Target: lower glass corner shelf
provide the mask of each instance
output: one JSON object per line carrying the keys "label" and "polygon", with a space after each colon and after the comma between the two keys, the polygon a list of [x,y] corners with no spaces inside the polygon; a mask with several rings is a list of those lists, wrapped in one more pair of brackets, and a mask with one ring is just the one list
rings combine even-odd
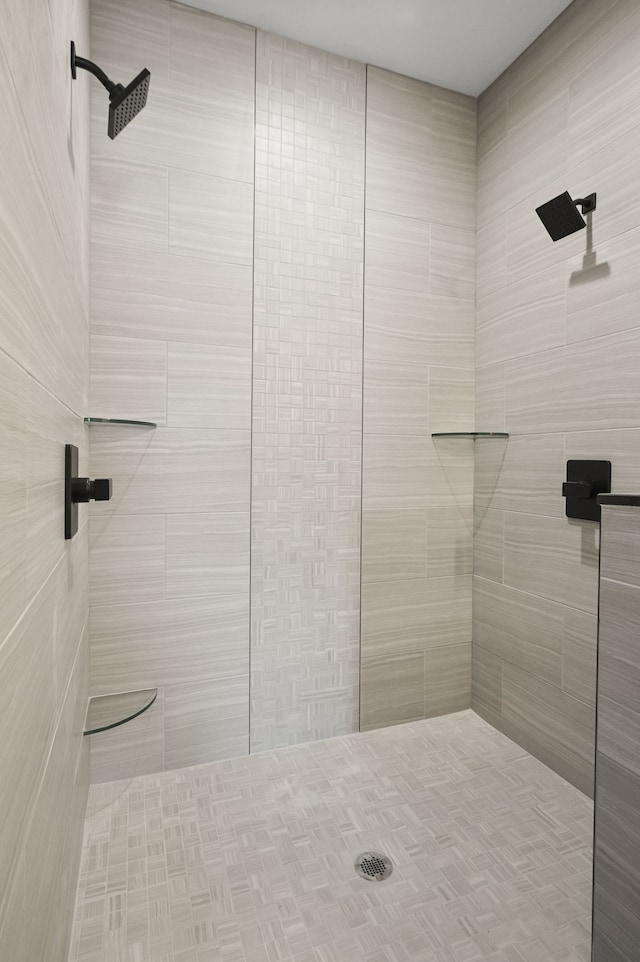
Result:
{"label": "lower glass corner shelf", "polygon": [[156,700],[158,692],[157,688],[146,689],[106,694],[90,698],[84,735],[91,735],[117,727],[132,720],[148,710]]}
{"label": "lower glass corner shelf", "polygon": [[450,431],[446,432],[433,432],[431,436],[435,438],[453,438],[457,437],[477,439],[480,438],[508,438],[509,434],[506,432],[469,431],[468,431]]}
{"label": "lower glass corner shelf", "polygon": [[84,417],[84,423],[90,426],[99,424],[100,425],[140,426],[143,427],[156,428],[158,423],[144,420],[127,419],[96,417]]}

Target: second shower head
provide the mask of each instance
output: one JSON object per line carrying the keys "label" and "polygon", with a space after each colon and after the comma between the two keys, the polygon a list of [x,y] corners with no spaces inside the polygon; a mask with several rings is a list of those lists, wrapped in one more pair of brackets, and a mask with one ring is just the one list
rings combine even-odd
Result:
{"label": "second shower head", "polygon": [[108,136],[113,140],[146,105],[151,73],[145,68],[126,86],[112,82],[101,68],[91,61],[76,55],[74,42],[71,42],[71,72],[75,80],[77,67],[88,70],[98,79],[109,92]]}
{"label": "second shower head", "polygon": [[596,193],[591,194],[584,198],[573,200],[570,193],[566,191],[537,208],[536,212],[554,242],[586,227],[586,222],[578,210],[578,206],[582,206],[582,214],[590,213],[596,209]]}

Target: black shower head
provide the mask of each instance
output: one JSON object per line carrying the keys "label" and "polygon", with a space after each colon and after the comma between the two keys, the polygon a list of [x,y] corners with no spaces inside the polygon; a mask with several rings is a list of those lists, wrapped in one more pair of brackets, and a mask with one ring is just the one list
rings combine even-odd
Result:
{"label": "black shower head", "polygon": [[586,223],[576,207],[581,205],[583,214],[591,212],[596,209],[596,197],[595,193],[581,199],[573,200],[570,193],[566,191],[537,208],[536,212],[554,242],[586,227]]}
{"label": "black shower head", "polygon": [[74,42],[71,41],[71,67],[72,77],[76,79],[76,71],[78,67],[88,70],[98,79],[109,92],[109,105],[108,136],[113,140],[121,131],[146,105],[151,72],[145,68],[126,86],[112,82],[103,70],[94,63],[76,55]]}
{"label": "black shower head", "polygon": [[150,79],[150,72],[145,67],[127,87],[123,87],[118,83],[110,93],[108,129],[108,136],[112,139],[141,111],[146,104]]}

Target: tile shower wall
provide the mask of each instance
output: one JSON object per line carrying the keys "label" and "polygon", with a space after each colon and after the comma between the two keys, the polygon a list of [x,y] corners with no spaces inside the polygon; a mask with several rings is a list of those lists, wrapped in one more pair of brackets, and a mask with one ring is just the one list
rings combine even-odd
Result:
{"label": "tile shower wall", "polygon": [[365,257],[361,728],[369,729],[468,708],[471,694],[471,595],[473,515],[473,440],[432,439],[431,432],[474,428],[475,168],[476,102],[471,98],[369,66],[367,93],[367,144]]}
{"label": "tile shower wall", "polygon": [[358,727],[362,372],[365,83],[366,66],[258,31],[256,105],[256,193],[252,517],[251,752],[354,732]]}
{"label": "tile shower wall", "polygon": [[95,84],[92,117],[92,211],[91,414],[156,421],[157,429],[93,427],[91,433],[92,472],[114,478],[114,499],[107,505],[97,505],[91,516],[91,683],[93,694],[160,686],[159,699],[150,711],[123,728],[91,737],[92,779],[103,780],[246,754],[248,750],[249,562],[255,30],[165,0],[97,0],[92,5],[92,53],[115,77],[132,77],[145,65],[152,74],[148,106],[113,143],[106,137],[106,105],[103,91]]}
{"label": "tile shower wall", "polygon": [[3,92],[0,137],[0,732],[0,958],[19,962],[66,962],[89,778],[88,747],[82,736],[88,693],[88,528],[85,511],[73,542],[63,540],[64,443],[78,445],[82,470],[88,466],[86,432],[82,422],[88,382],[88,267],[89,99],[87,82],[72,83],[69,67],[69,40],[74,37],[83,52],[89,45],[88,5],[82,0],[47,1],[3,4],[0,38],[0,82]]}
{"label": "tile shower wall", "polygon": [[[488,442],[477,446],[475,510],[473,705],[480,714],[582,789],[591,792],[593,780],[598,531],[594,524],[566,521],[561,491],[566,458],[610,458],[613,491],[639,489],[640,343],[638,251],[640,242],[638,184],[640,125],[638,117],[640,10],[635,0],[577,0],[479,99],[477,314],[477,427],[511,432],[507,446]],[[535,215],[535,207],[568,188],[575,197],[596,190],[599,204],[589,228],[553,245]]]}
{"label": "tile shower wall", "polygon": [[[187,765],[354,731],[359,725],[361,472],[363,432],[363,320],[365,350],[362,725],[372,727],[455,710],[469,705],[473,442],[431,442],[430,430],[473,426],[475,101],[371,68],[353,62],[164,0],[96,0],[92,8],[93,54],[114,73],[130,76],[144,64],[153,72],[149,104],[114,143],[104,137],[104,100],[96,87],[92,121],[92,415],[153,420],[158,429],[92,427],[92,473],[114,477],[115,497],[109,505],[97,505],[91,515],[92,691],[96,694],[158,685],[161,691],[155,707],[130,725],[92,738],[93,779],[102,780]],[[366,223],[367,283],[362,291]],[[389,674],[396,680],[394,698],[387,696]]]}

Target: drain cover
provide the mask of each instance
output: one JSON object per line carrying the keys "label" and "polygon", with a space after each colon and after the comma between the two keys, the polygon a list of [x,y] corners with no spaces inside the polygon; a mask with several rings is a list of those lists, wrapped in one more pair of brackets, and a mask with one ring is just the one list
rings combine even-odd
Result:
{"label": "drain cover", "polygon": [[386,856],[378,852],[372,851],[368,851],[358,855],[355,861],[354,866],[357,873],[360,877],[370,880],[381,881],[389,877],[393,869],[392,861]]}

